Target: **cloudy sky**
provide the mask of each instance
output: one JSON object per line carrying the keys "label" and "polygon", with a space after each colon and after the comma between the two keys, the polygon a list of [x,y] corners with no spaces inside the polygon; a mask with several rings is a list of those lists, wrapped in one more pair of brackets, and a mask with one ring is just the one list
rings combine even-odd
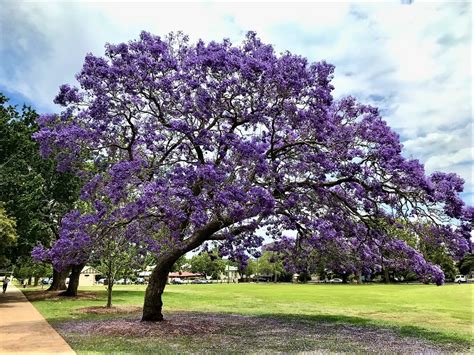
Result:
{"label": "cloudy sky", "polygon": [[160,35],[181,29],[193,39],[219,40],[225,37],[238,44],[248,30],[256,31],[265,42],[272,43],[278,51],[288,50],[305,56],[313,61],[326,60],[336,65],[334,84],[336,97],[352,95],[364,102],[378,106],[389,123],[400,135],[405,147],[405,155],[424,161],[428,172],[439,170],[457,172],[466,180],[465,201],[474,205],[473,172],[472,67],[472,7],[470,1],[435,1],[407,0],[351,2],[333,1],[289,2],[267,1],[166,2],[150,1],[139,2],[113,1],[38,1],[0,0],[0,90],[18,104],[26,102],[41,112],[58,111],[52,101],[61,83],[74,83],[74,74],[79,71],[86,53],[102,54],[105,42],[117,43],[137,38],[142,29]]}

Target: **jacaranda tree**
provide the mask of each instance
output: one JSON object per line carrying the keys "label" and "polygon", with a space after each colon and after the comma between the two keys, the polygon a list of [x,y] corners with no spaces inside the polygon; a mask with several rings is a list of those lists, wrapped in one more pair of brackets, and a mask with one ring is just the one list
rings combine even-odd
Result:
{"label": "jacaranda tree", "polygon": [[416,258],[416,272],[442,282],[441,269],[424,261],[420,253],[403,241],[386,235],[387,227],[416,229],[429,222],[432,234],[452,253],[461,256],[468,250],[470,225],[464,223],[470,212],[459,197],[464,181],[454,174],[437,173],[426,177],[421,163],[402,157],[400,139],[381,118],[376,108],[360,104],[350,97],[336,102],[331,95],[333,66],[325,62],[309,63],[307,59],[290,53],[276,54],[271,45],[264,44],[251,32],[238,47],[229,41],[191,44],[184,35],[170,35],[165,39],[143,32],[138,40],[106,47],[105,57],[86,56],[84,66],[77,76],[78,88],[63,84],[54,102],[65,107],[61,114],[48,114],[38,118],[42,129],[35,135],[44,156],[55,156],[61,170],[73,170],[87,182],[81,193],[87,208],[71,212],[63,221],[60,241],[49,251],[36,250],[37,255],[49,253],[59,264],[81,263],[98,237],[118,231],[134,242],[147,244],[158,260],[146,292],[142,320],[159,321],[163,319],[161,298],[170,269],[180,256],[211,241],[221,241],[220,252],[242,262],[251,254],[257,254],[265,235],[297,250],[302,247],[334,244],[344,245],[355,240],[363,247],[350,249],[360,260],[372,266],[379,261],[371,257],[372,250],[385,247],[406,262]]}

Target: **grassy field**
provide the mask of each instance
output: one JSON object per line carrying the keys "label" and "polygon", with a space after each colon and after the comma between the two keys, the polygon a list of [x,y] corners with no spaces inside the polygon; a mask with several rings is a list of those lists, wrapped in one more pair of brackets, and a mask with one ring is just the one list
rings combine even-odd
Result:
{"label": "grassy field", "polygon": [[[324,324],[328,323],[338,326],[348,325],[358,327],[391,329],[401,337],[414,337],[438,343],[456,343],[466,346],[472,341],[473,329],[473,297],[474,285],[448,285],[441,287],[426,285],[325,285],[268,284],[253,284],[172,285],[168,286],[164,294],[165,316],[185,312],[203,312],[209,314],[220,314],[227,313],[256,316],[260,318],[285,322]],[[93,334],[86,340],[82,335],[61,330],[64,323],[108,320],[120,318],[139,317],[139,314],[106,315],[86,314],[77,311],[81,307],[101,306],[105,304],[105,291],[103,287],[90,287],[81,289],[98,298],[65,300],[40,300],[32,302],[52,325],[56,326],[77,351],[95,350],[100,352],[105,350],[101,344],[104,338]],[[145,286],[114,286],[114,305],[142,306]],[[158,339],[139,346],[140,351],[150,351],[149,346],[165,351],[178,351],[182,349],[188,349],[195,339],[187,335],[176,339],[172,343]],[[121,336],[114,339],[114,350],[125,351],[137,340]],[[310,340],[302,336],[299,343],[289,349],[281,347],[273,350],[283,351],[313,349],[310,344],[303,345]],[[333,347],[334,339],[327,339],[324,349],[344,351],[341,347]],[[243,330],[235,330],[243,337],[250,336]],[[359,349],[351,346],[350,350]]]}

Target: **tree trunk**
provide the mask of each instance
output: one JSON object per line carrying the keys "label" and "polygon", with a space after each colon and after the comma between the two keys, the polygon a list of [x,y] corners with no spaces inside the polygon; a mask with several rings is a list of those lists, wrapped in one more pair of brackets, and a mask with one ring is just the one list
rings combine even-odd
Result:
{"label": "tree trunk", "polygon": [[107,291],[107,302],[106,306],[107,308],[111,308],[112,304],[112,292],[114,281],[115,280],[109,279],[108,278]]}
{"label": "tree trunk", "polygon": [[174,263],[181,255],[164,257],[157,265],[150,276],[149,282],[146,291],[143,310],[142,321],[152,321],[154,322],[163,320],[162,307],[163,306],[162,299],[162,295],[164,291],[168,277],[168,275]]}
{"label": "tree trunk", "polygon": [[362,284],[362,273],[358,270],[356,270],[355,275],[356,280],[357,284]]}
{"label": "tree trunk", "polygon": [[59,294],[60,296],[64,296],[73,297],[77,296],[77,292],[79,284],[79,280],[80,274],[84,266],[84,264],[80,264],[82,265],[74,265],[71,270],[71,273],[69,277],[70,278],[67,290]]}
{"label": "tree trunk", "polygon": [[47,291],[53,291],[66,290],[67,288],[65,281],[67,277],[69,274],[69,269],[66,270],[61,272],[57,271],[53,268],[53,281],[50,287],[49,287]]}
{"label": "tree trunk", "polygon": [[34,276],[34,285],[35,287],[38,286],[39,281],[39,277],[38,276]]}
{"label": "tree trunk", "polygon": [[344,273],[342,276],[343,283],[346,284],[348,283],[348,274]]}
{"label": "tree trunk", "polygon": [[384,268],[384,282],[388,284],[389,282],[390,284],[389,271],[387,268]]}

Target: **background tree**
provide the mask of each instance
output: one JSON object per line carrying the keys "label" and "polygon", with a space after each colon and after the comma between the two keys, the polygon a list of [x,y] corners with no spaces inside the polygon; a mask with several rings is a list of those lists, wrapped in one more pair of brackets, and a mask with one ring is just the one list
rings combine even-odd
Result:
{"label": "background tree", "polygon": [[226,264],[225,260],[218,256],[217,251],[211,252],[202,252],[194,256],[190,259],[191,271],[195,273],[203,273],[206,277],[210,277],[213,279],[218,279],[223,272],[224,274]]}
{"label": "background tree", "polygon": [[[185,257],[187,256],[183,255],[176,261],[171,270],[172,272],[187,271],[188,271],[189,267],[190,267],[189,262],[190,260]],[[149,262],[148,265],[151,265]]]}
{"label": "background tree", "polygon": [[251,276],[255,274],[256,266],[256,262],[255,264],[254,260],[250,260],[245,266],[241,268],[241,271],[242,277],[248,280],[252,277]]}
{"label": "background tree", "polygon": [[283,262],[276,253],[267,250],[262,253],[260,257],[256,258],[250,262],[251,266],[252,274],[255,274],[257,277],[261,275],[266,276],[272,276],[273,281],[277,281],[279,277],[285,273]]}
{"label": "background tree", "polygon": [[[18,237],[17,243],[3,250],[13,263],[17,263],[18,258],[29,256],[34,246],[40,243],[45,246],[49,246],[59,238],[59,224],[63,215],[73,208],[79,192],[79,180],[76,175],[69,173],[60,173],[56,171],[56,162],[52,159],[45,160],[40,157],[38,144],[32,138],[33,133],[37,132],[38,128],[36,121],[38,116],[34,110],[25,106],[19,112],[15,106],[7,105],[8,99],[0,92],[0,201],[4,201],[6,210],[9,215],[15,218]],[[64,289],[68,271],[62,273],[54,272],[52,289]]]}
{"label": "background tree", "polygon": [[[62,86],[55,102],[65,108],[61,114],[43,115],[38,119],[41,129],[35,136],[40,143],[43,156],[55,156],[62,171],[74,171],[88,182],[82,190],[82,199],[89,202],[93,211],[74,211],[78,223],[62,225],[62,235],[58,243],[65,248],[76,249],[76,244],[66,242],[72,234],[86,243],[89,238],[105,226],[110,230],[124,228],[128,237],[144,239],[158,260],[146,291],[142,320],[162,321],[162,297],[169,271],[180,257],[210,241],[221,241],[220,253],[244,264],[250,253],[257,253],[264,239],[255,231],[263,226],[282,249],[292,248],[297,255],[305,248],[322,248],[321,240],[340,240],[340,244],[351,243],[358,259],[377,268],[384,253],[390,252],[396,262],[415,265],[413,272],[442,284],[444,276],[439,268],[427,262],[417,250],[387,234],[386,223],[393,224],[399,219],[411,222],[396,228],[409,228],[416,233],[419,223],[433,222],[433,232],[442,240],[452,240],[451,245],[463,253],[470,248],[466,232],[467,210],[459,196],[464,182],[454,174],[435,173],[427,177],[421,163],[403,157],[399,137],[385,123],[376,108],[358,103],[350,97],[337,101],[331,95],[333,66],[325,62],[308,63],[307,59],[287,52],[277,55],[271,46],[263,43],[251,32],[239,46],[228,41],[190,44],[185,36],[172,34],[165,39],[143,32],[138,40],[106,47],[105,57],[86,56],[84,65],[77,78],[80,87]],[[99,201],[110,200],[108,213],[104,213]],[[371,245],[363,251],[361,245]]]}
{"label": "background tree", "polygon": [[470,275],[473,273],[474,269],[474,255],[472,254],[468,254],[461,260],[460,261],[458,266],[459,270],[462,275]]}
{"label": "background tree", "polygon": [[33,278],[34,278],[34,286],[37,286],[40,278],[52,275],[52,268],[51,264],[47,263],[43,263],[34,261],[31,257],[27,256],[23,256],[19,258],[18,257],[16,267],[14,270],[14,274],[17,279],[27,279],[30,286]]}
{"label": "background tree", "polygon": [[10,218],[7,214],[2,204],[0,204],[0,267],[6,267],[10,265],[10,261],[5,254],[6,249],[13,246],[17,240],[16,223],[14,219]]}

